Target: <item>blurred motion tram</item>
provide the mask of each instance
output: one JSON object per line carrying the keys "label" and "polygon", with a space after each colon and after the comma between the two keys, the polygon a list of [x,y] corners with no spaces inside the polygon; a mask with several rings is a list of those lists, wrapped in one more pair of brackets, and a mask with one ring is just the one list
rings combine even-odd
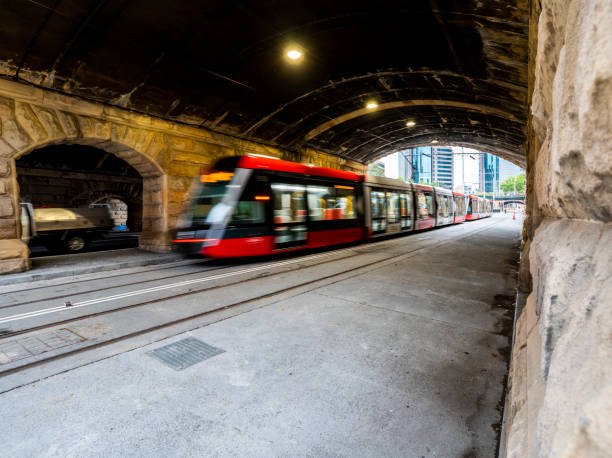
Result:
{"label": "blurred motion tram", "polygon": [[[189,254],[215,258],[256,256],[346,243],[393,234],[407,233],[466,221],[466,211],[474,207],[473,201],[486,201],[470,195],[470,206],[466,206],[465,196],[442,188],[413,184],[387,178],[360,175],[355,173],[295,163],[259,156],[237,156],[222,159],[201,176],[184,213],[178,222],[174,244]],[[481,218],[486,216],[484,203],[483,209],[471,214]]]}

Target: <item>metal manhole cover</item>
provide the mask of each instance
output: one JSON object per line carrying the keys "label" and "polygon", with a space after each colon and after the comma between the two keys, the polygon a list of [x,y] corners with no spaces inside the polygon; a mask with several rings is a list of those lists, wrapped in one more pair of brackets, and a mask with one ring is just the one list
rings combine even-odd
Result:
{"label": "metal manhole cover", "polygon": [[195,364],[225,352],[224,350],[211,346],[193,337],[190,337],[156,349],[146,353],[176,370],[182,370]]}

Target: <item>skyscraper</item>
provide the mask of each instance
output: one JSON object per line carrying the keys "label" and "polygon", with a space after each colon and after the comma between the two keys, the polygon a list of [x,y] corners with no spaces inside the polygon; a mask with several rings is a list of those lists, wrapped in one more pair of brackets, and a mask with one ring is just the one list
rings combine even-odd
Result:
{"label": "skyscraper", "polygon": [[480,173],[480,183],[481,191],[488,192],[496,192],[499,190],[500,176],[500,158],[490,153],[482,153],[480,160],[479,175]]}
{"label": "skyscraper", "polygon": [[454,171],[453,166],[453,151],[451,147],[437,147],[431,148],[432,152],[432,181],[439,184],[439,186],[452,190],[453,186]]}
{"label": "skyscraper", "polygon": [[411,177],[415,183],[432,183],[432,147],[418,147],[410,149],[407,155],[411,163],[412,174]]}

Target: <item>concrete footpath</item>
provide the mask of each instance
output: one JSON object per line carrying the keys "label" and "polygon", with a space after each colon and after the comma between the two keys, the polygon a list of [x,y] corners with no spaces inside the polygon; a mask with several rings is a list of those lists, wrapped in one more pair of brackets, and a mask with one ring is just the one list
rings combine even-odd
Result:
{"label": "concrete footpath", "polygon": [[[521,222],[504,215],[468,224],[483,230],[453,241],[431,245],[408,258],[373,269],[191,331],[0,394],[0,445],[0,456],[123,457],[163,456],[264,457],[495,457],[510,347]],[[191,336],[223,352],[183,370],[174,370],[153,357],[150,352]],[[394,254],[394,244],[410,243],[408,236],[380,246],[370,243],[354,248],[365,255],[376,249]],[[462,228],[448,228],[460,237]]]}

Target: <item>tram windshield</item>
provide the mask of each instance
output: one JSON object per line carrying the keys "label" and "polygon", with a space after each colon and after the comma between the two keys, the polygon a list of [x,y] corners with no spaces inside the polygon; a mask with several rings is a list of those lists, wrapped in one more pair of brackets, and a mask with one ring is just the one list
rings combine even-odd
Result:
{"label": "tram windshield", "polygon": [[193,211],[193,221],[200,223],[208,223],[209,224],[223,220],[230,208],[229,206],[222,203],[228,185],[234,174],[230,172],[217,171],[208,174],[200,175],[201,186],[199,194],[196,199]]}
{"label": "tram windshield", "polygon": [[212,183],[206,183],[202,186],[199,194],[196,200],[193,212],[193,218],[194,222],[207,223],[211,223],[220,220],[225,213],[223,210],[224,205],[221,204],[229,182],[229,180]]}

